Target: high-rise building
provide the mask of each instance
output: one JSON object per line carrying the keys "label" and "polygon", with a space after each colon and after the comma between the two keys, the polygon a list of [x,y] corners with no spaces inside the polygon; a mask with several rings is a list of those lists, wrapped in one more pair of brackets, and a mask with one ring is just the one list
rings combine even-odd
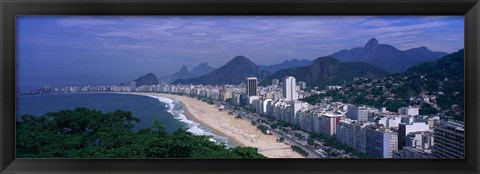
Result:
{"label": "high-rise building", "polygon": [[392,158],[393,156],[393,152],[397,150],[397,143],[398,145],[397,136],[398,138],[397,133],[394,132],[388,129],[383,128],[371,127],[367,127],[366,130],[366,153],[370,156],[376,158]]}
{"label": "high-rise building", "polygon": [[296,81],[294,77],[288,76],[284,78],[283,79],[283,96],[285,99],[285,101],[294,101],[298,99],[298,95],[296,89]]}
{"label": "high-rise building", "polygon": [[415,148],[419,150],[428,151],[431,153],[431,147],[432,147],[434,143],[433,132],[429,131],[421,131],[419,132],[412,132],[407,135],[406,142],[406,146],[402,147],[404,148],[409,147]]}
{"label": "high-rise building", "polygon": [[347,109],[348,111],[347,115],[349,119],[360,121],[368,121],[369,115],[370,115],[376,111],[375,109],[364,107],[358,107],[354,105],[348,105]]}
{"label": "high-rise building", "polygon": [[299,124],[302,130],[309,131],[309,132],[313,132],[315,131],[314,126],[314,122],[316,118],[317,120],[317,113],[312,112],[308,111],[310,112],[300,112],[298,116],[299,118]]}
{"label": "high-rise building", "polygon": [[349,119],[345,119],[339,121],[336,128],[336,140],[351,147],[354,149],[359,151],[365,153],[366,145],[366,127],[369,125],[374,124],[370,122],[361,122]]}
{"label": "high-rise building", "polygon": [[412,132],[417,132],[428,131],[429,129],[428,124],[423,122],[415,122],[411,124],[404,123],[400,123],[398,129],[398,148],[399,150],[406,146],[406,139],[408,134]]}
{"label": "high-rise building", "polygon": [[298,124],[299,124],[298,112],[304,108],[306,103],[305,103],[298,101],[294,101],[290,103],[290,111],[288,113],[288,122],[295,125]]}
{"label": "high-rise building", "polygon": [[279,85],[279,79],[272,79],[272,85]]}
{"label": "high-rise building", "polygon": [[461,123],[449,121],[441,121],[440,124],[434,125],[434,143],[432,151],[433,155],[438,158],[464,158],[464,152],[465,154],[464,147],[465,147],[464,140],[464,125]]}
{"label": "high-rise building", "polygon": [[256,96],[257,94],[257,78],[255,77],[248,77],[247,79],[246,92],[248,96]]}
{"label": "high-rise building", "polygon": [[336,128],[337,124],[340,120],[345,119],[346,116],[341,114],[335,114],[325,113],[320,116],[317,119],[315,124],[317,124],[317,131],[318,133],[330,136],[334,136],[336,133]]}

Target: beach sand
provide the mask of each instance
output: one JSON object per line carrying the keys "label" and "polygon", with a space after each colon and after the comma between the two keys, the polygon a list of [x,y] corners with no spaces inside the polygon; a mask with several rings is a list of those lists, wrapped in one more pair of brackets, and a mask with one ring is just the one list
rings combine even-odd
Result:
{"label": "beach sand", "polygon": [[283,143],[276,142],[277,138],[273,135],[265,135],[248,121],[243,119],[236,119],[234,115],[229,115],[227,111],[219,111],[217,106],[208,104],[208,103],[187,96],[183,96],[159,93],[140,93],[130,92],[126,94],[132,94],[150,96],[148,95],[165,97],[177,100],[181,102],[187,116],[194,121],[210,128],[214,134],[226,137],[235,144],[241,146],[256,147],[260,153],[269,158],[302,158],[304,157],[291,149],[290,146]]}

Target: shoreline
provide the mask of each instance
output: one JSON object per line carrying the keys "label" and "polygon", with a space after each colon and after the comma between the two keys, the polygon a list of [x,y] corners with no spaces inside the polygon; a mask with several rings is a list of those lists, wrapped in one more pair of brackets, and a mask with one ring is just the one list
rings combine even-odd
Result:
{"label": "shoreline", "polygon": [[[184,101],[176,99],[173,99],[179,102],[181,102],[180,103],[184,111],[184,115],[196,123],[198,123],[203,126],[208,127],[211,132],[212,133],[219,136],[224,137],[228,139],[228,143],[225,145],[233,145],[233,147],[240,146],[246,146],[245,144],[239,141],[238,141],[233,137],[224,133],[221,131],[211,127],[204,121],[196,117],[191,113],[189,108]],[[152,93],[132,92],[121,92],[116,94],[121,94],[138,95],[150,97]],[[171,99],[172,99],[172,97],[160,96],[163,97]],[[152,95],[154,96],[158,96],[158,95]],[[153,94],[157,94],[158,93],[153,93]]]}
{"label": "shoreline", "polygon": [[276,142],[277,138],[273,135],[265,135],[248,121],[243,119],[237,119],[232,115],[228,115],[226,111],[219,111],[217,106],[208,104],[195,98],[170,94],[158,93],[130,92],[123,92],[120,94],[127,94],[149,96],[165,97],[166,98],[173,99],[180,102],[186,116],[196,122],[209,128],[214,134],[228,138],[228,142],[231,142],[236,145],[240,146],[244,146],[257,148],[259,153],[269,158],[305,158],[294,151],[287,144]]}
{"label": "shoreline", "polygon": [[[224,137],[225,137],[228,139],[228,143],[226,144],[232,144],[235,146],[233,147],[240,146],[245,146],[244,144],[236,140],[235,138],[225,134],[222,132],[217,130],[210,127],[209,127],[213,134],[218,135]],[[184,107],[187,105],[182,101],[178,100],[181,104],[183,109],[184,109],[185,113],[186,116],[191,119],[195,122],[206,126],[207,124],[203,121],[194,117],[192,113],[189,111],[188,107]]]}

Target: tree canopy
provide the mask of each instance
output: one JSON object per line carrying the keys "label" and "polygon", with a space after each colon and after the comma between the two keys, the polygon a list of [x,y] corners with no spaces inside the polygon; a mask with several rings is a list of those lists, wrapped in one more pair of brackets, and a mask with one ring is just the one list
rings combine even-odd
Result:
{"label": "tree canopy", "polygon": [[76,108],[72,110],[64,110],[57,112],[47,113],[41,116],[25,115],[22,116],[22,122],[17,122],[17,130],[16,134],[17,142],[16,150],[18,158],[266,158],[260,154],[256,148],[248,147],[241,147],[229,148],[224,144],[220,144],[210,141],[211,137],[194,135],[182,129],[177,130],[171,134],[166,133],[162,123],[155,121],[152,127],[140,129],[139,131],[133,131],[133,126],[139,119],[133,116],[131,112],[118,110],[106,113],[85,108]]}

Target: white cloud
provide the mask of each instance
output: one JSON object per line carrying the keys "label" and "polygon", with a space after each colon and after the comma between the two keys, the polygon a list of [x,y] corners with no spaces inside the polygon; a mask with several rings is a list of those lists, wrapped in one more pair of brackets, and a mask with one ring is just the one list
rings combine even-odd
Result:
{"label": "white cloud", "polygon": [[[72,33],[80,33],[84,36],[97,37],[104,39],[100,42],[105,49],[123,50],[138,50],[155,48],[156,52],[166,52],[186,56],[193,53],[208,56],[213,56],[215,51],[222,55],[233,54],[246,54],[240,52],[248,52],[252,54],[268,54],[264,52],[268,49],[273,58],[283,54],[289,58],[295,54],[314,57],[330,54],[341,49],[350,49],[356,47],[363,46],[370,38],[375,37],[382,43],[392,45],[401,49],[414,46],[426,46],[434,48],[444,48],[449,46],[432,46],[436,45],[448,45],[445,43],[432,41],[436,32],[441,29],[452,25],[442,18],[428,17],[387,17],[365,16],[306,16],[283,17],[263,16],[217,17],[204,16],[200,17],[191,16],[187,17],[133,17],[105,18],[81,17],[65,18],[58,21],[59,26],[69,29],[74,29]],[[453,42],[457,39],[452,36],[444,39]],[[316,55],[320,53],[324,55]]]}
{"label": "white cloud", "polygon": [[93,17],[81,16],[77,16],[79,17],[69,17],[61,19],[60,19],[56,22],[61,26],[65,28],[73,27],[88,28],[95,26],[110,25],[115,24],[118,22],[111,20]]}

